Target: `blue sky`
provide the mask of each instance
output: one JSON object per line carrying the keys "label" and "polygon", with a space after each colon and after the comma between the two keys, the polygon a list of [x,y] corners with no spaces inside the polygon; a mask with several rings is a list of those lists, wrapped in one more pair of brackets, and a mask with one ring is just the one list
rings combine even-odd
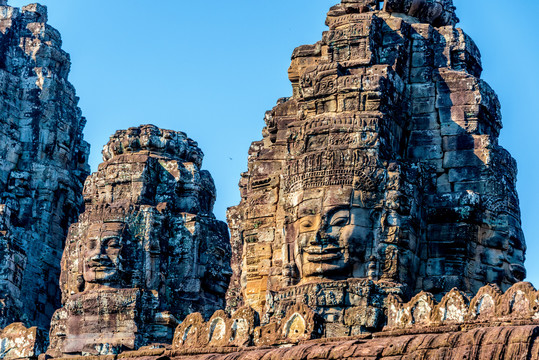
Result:
{"label": "blue sky", "polygon": [[[339,0],[204,1],[162,0],[147,1],[135,0],[42,0],[49,9],[49,23],[62,33],[64,49],[70,53],[73,65],[70,80],[76,88],[82,110],[88,121],[85,131],[85,139],[92,144],[90,163],[94,171],[101,160],[101,149],[115,130],[150,123],[165,128],[183,131],[198,142],[205,154],[204,168],[210,170],[217,184],[218,196],[215,211],[217,217],[224,220],[226,208],[239,202],[238,184],[240,173],[246,170],[248,148],[250,143],[261,138],[264,112],[274,106],[278,98],[292,95],[287,75],[291,52],[296,46],[313,43],[321,39],[326,11]],[[539,192],[536,187],[538,176],[539,115],[535,108],[539,102],[539,44],[536,27],[539,2],[530,0],[454,0],[462,27],[477,43],[483,55],[484,78],[495,90],[501,99],[504,126],[500,141],[519,162],[518,186],[521,202],[523,226],[528,246],[527,262],[528,280],[539,286]],[[27,1],[9,0],[11,6],[23,6]]]}

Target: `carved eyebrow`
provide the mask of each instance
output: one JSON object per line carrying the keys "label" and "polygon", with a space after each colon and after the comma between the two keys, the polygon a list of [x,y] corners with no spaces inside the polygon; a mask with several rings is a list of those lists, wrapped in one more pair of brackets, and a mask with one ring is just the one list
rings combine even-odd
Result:
{"label": "carved eyebrow", "polygon": [[115,240],[117,240],[121,238],[117,235],[112,235],[110,236],[104,236],[103,235],[102,240],[106,241]]}
{"label": "carved eyebrow", "polygon": [[331,219],[334,216],[341,212],[342,212],[346,211],[348,214],[349,216],[350,211],[349,206],[339,206],[327,212],[325,216],[326,216],[327,219]]}
{"label": "carved eyebrow", "polygon": [[342,214],[338,213],[331,217],[331,221],[332,219],[333,221],[339,219],[348,219],[350,217],[348,213],[347,214],[343,213]]}

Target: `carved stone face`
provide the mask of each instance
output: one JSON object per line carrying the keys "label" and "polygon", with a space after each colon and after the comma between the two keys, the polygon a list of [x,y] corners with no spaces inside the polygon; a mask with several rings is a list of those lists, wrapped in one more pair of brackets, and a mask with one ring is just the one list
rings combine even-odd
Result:
{"label": "carved stone face", "polygon": [[82,249],[83,271],[83,276],[86,283],[106,285],[106,286],[113,287],[120,284],[121,277],[122,263],[121,253],[123,245],[122,240],[125,224],[117,222],[115,223],[103,223],[93,224],[89,227],[87,236],[84,240]]}
{"label": "carved stone face", "polygon": [[212,266],[207,270],[203,279],[202,280],[207,290],[212,293],[217,294],[225,294],[227,290],[232,272],[231,266],[227,260],[226,262],[226,251],[222,248],[218,246],[214,246],[210,255],[211,262]]}
{"label": "carved stone face", "polygon": [[299,269],[302,283],[316,278],[333,279],[345,279],[352,276],[354,269],[358,267],[366,267],[364,259],[366,250],[373,230],[368,226],[369,212],[365,209],[347,206],[337,206],[326,211],[321,215],[302,216],[295,224],[297,231],[297,239],[295,243],[295,261]]}
{"label": "carved stone face", "polygon": [[507,254],[509,265],[508,277],[511,282],[518,282],[523,281],[526,277],[526,270],[524,266],[525,256],[525,252],[526,248],[524,242],[523,243],[524,236],[520,228],[515,227],[511,229],[509,239],[509,244]]}

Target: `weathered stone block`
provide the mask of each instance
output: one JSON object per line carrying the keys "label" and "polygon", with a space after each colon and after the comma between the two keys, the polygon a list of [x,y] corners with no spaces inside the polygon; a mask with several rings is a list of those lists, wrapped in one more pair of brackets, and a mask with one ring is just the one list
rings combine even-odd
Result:
{"label": "weathered stone block", "polygon": [[437,113],[433,112],[433,113],[426,114],[416,115],[413,116],[412,120],[416,125],[416,129],[419,130],[439,130],[440,126],[438,118]]}
{"label": "weathered stone block", "polygon": [[422,66],[424,67],[413,68],[411,69],[410,74],[410,81],[412,84],[419,83],[426,83],[431,81],[432,79],[432,68],[428,66]]}
{"label": "weathered stone block", "polygon": [[[463,167],[461,168],[454,168],[450,169],[448,174],[449,178],[449,182],[453,183],[457,182],[461,182],[472,181],[481,177],[481,169],[478,167]],[[457,189],[454,190],[458,191]]]}
{"label": "weathered stone block", "polygon": [[432,160],[441,159],[443,158],[443,154],[441,145],[416,145],[411,151],[409,155],[412,159]]}
{"label": "weathered stone block", "polygon": [[431,96],[433,97],[414,97],[413,101],[412,102],[412,111],[416,114],[427,114],[431,113],[435,111],[435,97]]}
{"label": "weathered stone block", "polygon": [[0,351],[2,355],[2,359],[34,359],[46,350],[47,336],[45,332],[34,327],[28,329],[21,323],[13,323],[0,331]]}
{"label": "weathered stone block", "polygon": [[448,174],[446,173],[442,173],[438,178],[436,184],[438,194],[439,193],[446,193],[451,192],[452,189]]}
{"label": "weathered stone block", "polygon": [[411,132],[409,142],[410,140],[410,146],[413,150],[416,146],[435,145],[441,147],[442,143],[442,139],[438,131],[426,130],[416,130]]}
{"label": "weathered stone block", "polygon": [[471,150],[463,150],[459,151],[448,151],[444,152],[444,162],[443,164],[444,168],[451,168],[474,167],[478,167],[485,166],[486,162],[483,156],[475,151]]}
{"label": "weathered stone block", "polygon": [[457,191],[472,191],[478,193],[484,193],[485,191],[486,185],[484,181],[463,181],[454,184],[454,190]]}
{"label": "weathered stone block", "polygon": [[414,52],[412,55],[412,67],[416,68],[425,67],[431,67],[433,62],[433,60],[432,53],[426,51],[424,52]]}
{"label": "weathered stone block", "polygon": [[434,98],[436,95],[436,87],[434,84],[430,83],[427,83],[423,84],[410,84],[409,86],[409,90],[411,95],[414,99],[417,98]]}

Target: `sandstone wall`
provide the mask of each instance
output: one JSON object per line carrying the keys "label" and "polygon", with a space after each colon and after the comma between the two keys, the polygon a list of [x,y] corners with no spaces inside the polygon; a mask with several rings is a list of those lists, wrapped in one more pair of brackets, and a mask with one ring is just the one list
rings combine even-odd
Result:
{"label": "sandstone wall", "polygon": [[70,65],[69,55],[62,50],[60,34],[47,23],[47,12],[45,7],[35,4],[29,5],[21,9],[8,6],[4,0],[0,6],[0,145],[0,244],[0,329],[13,322],[23,322],[27,325],[48,329],[50,319],[55,309],[60,306],[60,290],[58,283],[60,272],[60,261],[68,227],[76,219],[83,204],[82,189],[84,180],[89,173],[87,157],[90,147],[83,139],[82,131],[86,121],[81,115],[75,90],[68,80]]}

